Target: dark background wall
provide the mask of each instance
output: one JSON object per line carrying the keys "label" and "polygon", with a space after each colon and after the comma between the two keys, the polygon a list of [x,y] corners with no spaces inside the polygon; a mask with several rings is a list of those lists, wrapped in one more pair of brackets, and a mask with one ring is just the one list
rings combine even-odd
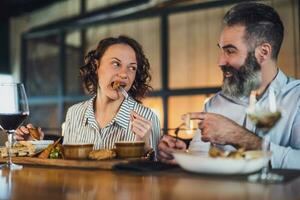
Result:
{"label": "dark background wall", "polygon": [[8,18],[4,17],[3,17],[1,18],[0,19],[0,73],[8,73],[10,72],[9,65],[9,23]]}

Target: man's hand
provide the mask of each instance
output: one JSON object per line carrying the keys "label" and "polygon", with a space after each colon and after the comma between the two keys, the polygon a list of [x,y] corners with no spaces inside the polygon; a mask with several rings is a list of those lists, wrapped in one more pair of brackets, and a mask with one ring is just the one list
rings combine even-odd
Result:
{"label": "man's hand", "polygon": [[196,119],[200,120],[198,125],[201,130],[201,135],[202,135],[201,139],[206,142],[209,142],[217,144],[229,144],[234,146],[238,148],[242,147],[246,149],[261,149],[261,139],[250,132],[230,119],[218,114],[202,112],[197,113],[189,113],[191,119]]}
{"label": "man's hand", "polygon": [[176,164],[176,162],[173,157],[172,154],[174,151],[182,150],[182,151],[186,150],[186,145],[182,140],[174,138],[174,137],[166,135],[164,135],[161,139],[158,146],[159,153],[158,154],[158,159],[163,162],[170,164]]}

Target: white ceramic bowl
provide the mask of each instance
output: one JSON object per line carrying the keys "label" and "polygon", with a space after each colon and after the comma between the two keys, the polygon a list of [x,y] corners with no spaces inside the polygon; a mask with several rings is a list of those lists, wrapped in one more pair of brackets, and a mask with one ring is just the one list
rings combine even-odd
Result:
{"label": "white ceramic bowl", "polygon": [[55,142],[52,140],[34,140],[30,141],[27,141],[36,146],[36,152],[38,152],[48,147],[48,145],[52,144]]}
{"label": "white ceramic bowl", "polygon": [[262,151],[259,156],[251,158],[249,156],[243,159],[223,158],[213,158],[207,155],[200,154],[195,152],[175,152],[173,154],[178,164],[184,169],[191,172],[201,173],[214,174],[245,174],[254,172],[259,170],[269,161],[270,153],[263,155]]}

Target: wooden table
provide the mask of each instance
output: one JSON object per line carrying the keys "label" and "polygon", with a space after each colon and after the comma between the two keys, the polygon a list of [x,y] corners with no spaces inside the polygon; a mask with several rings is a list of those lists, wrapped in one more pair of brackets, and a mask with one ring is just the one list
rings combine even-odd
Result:
{"label": "wooden table", "polygon": [[250,183],[246,181],[246,176],[213,176],[189,173],[177,168],[163,171],[142,173],[138,172],[102,170],[93,170],[29,166],[25,166],[22,170],[12,171],[4,170],[0,170],[0,199],[50,199],[54,200],[61,199],[120,199],[124,200],[129,199],[137,199],[141,200],[154,199],[231,199],[229,200],[238,199],[300,199],[300,171],[281,170],[280,172],[287,173],[295,177],[290,181],[279,184],[267,185]]}

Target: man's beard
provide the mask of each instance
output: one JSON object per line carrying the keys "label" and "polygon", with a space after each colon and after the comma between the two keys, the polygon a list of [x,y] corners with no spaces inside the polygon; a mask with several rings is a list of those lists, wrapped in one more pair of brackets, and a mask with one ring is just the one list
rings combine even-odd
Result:
{"label": "man's beard", "polygon": [[235,68],[229,65],[221,66],[223,73],[229,72],[232,73],[232,77],[224,77],[222,88],[223,93],[226,95],[233,97],[249,96],[251,92],[251,91],[256,89],[260,86],[261,82],[261,67],[259,63],[257,61],[255,55],[254,57],[254,52],[249,52],[245,61],[244,65],[242,65],[239,69],[235,69]]}

